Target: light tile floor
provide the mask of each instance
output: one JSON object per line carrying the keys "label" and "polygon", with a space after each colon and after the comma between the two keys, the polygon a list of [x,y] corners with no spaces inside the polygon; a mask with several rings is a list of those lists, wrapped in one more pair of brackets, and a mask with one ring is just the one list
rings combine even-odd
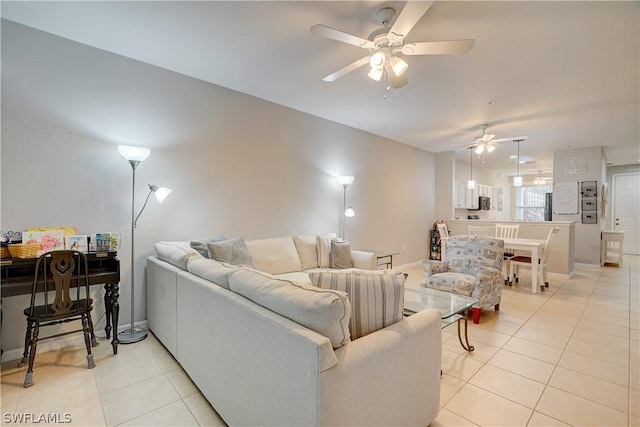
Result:
{"label": "light tile floor", "polygon": [[[525,273],[517,286],[504,288],[500,312],[484,312],[479,325],[470,324],[469,337],[476,350],[469,354],[460,347],[454,326],[443,330],[442,367],[440,413],[432,426],[634,426],[640,425],[640,256],[626,256],[623,268],[611,267],[578,266],[576,274],[569,280],[552,279],[548,292],[531,294],[530,277]],[[132,345],[121,345],[117,356],[112,356],[110,344],[103,340],[95,350],[96,369],[87,370],[84,349],[79,346],[38,354],[35,372],[35,385],[27,389],[21,388],[26,368],[16,368],[16,361],[2,363],[0,390],[2,424],[9,424],[7,417],[13,414],[70,413],[71,425],[86,426],[116,425],[155,426],[220,426],[224,423],[173,358],[151,334],[146,340]],[[418,263],[399,267],[410,275],[407,284],[418,284],[422,277],[422,271]],[[80,391],[70,404],[65,390]]]}

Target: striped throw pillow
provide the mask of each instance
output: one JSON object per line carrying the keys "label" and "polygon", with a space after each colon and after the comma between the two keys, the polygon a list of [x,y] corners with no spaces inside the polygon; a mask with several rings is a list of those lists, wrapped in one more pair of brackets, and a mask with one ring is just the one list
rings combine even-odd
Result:
{"label": "striped throw pillow", "polygon": [[331,253],[331,241],[336,238],[336,233],[329,233],[316,236],[317,245],[318,267],[323,268],[330,268],[331,266],[330,251]]}
{"label": "striped throw pillow", "polygon": [[351,339],[356,339],[388,326],[403,319],[404,295],[404,284],[406,277],[402,274],[386,274],[350,272],[314,272],[309,275],[312,284],[321,288],[342,291],[348,293],[351,304],[351,317],[349,327]]}

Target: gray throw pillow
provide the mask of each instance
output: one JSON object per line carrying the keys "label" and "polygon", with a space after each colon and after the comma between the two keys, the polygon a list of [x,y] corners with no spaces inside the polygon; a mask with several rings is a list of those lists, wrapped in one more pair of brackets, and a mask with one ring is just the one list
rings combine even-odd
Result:
{"label": "gray throw pillow", "polygon": [[222,233],[218,233],[217,235],[211,238],[205,238],[197,239],[190,241],[190,247],[197,251],[202,255],[207,258],[211,258],[207,245],[207,244],[222,241],[227,239]]}
{"label": "gray throw pillow", "polygon": [[245,265],[257,270],[255,262],[250,254],[245,242],[242,238],[236,238],[207,244],[207,247],[210,253],[212,259],[220,262],[224,262],[235,265]]}
{"label": "gray throw pillow", "polygon": [[351,256],[351,245],[350,241],[338,241],[334,239],[331,242],[331,250],[330,255],[331,261],[330,268],[342,269],[354,267]]}

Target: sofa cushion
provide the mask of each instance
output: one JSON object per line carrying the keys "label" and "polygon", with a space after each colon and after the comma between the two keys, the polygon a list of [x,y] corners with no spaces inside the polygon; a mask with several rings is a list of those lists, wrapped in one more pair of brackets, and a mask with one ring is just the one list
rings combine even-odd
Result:
{"label": "sofa cushion", "polygon": [[350,342],[349,329],[349,321],[351,309],[347,293],[325,289],[286,280],[278,279],[266,273],[248,269],[240,269],[230,274],[229,282],[231,290],[270,310],[306,327],[328,338],[331,342],[334,349],[342,346]]}
{"label": "sofa cushion", "polygon": [[226,240],[226,237],[219,232],[216,236],[209,238],[205,238],[195,239],[190,242],[190,247],[198,251],[202,255],[207,258],[211,258],[207,245],[209,243],[213,243],[221,241]]}
{"label": "sofa cushion", "polygon": [[216,260],[202,257],[196,258],[195,257],[188,260],[187,265],[187,271],[199,277],[212,282],[220,286],[230,290],[229,281],[229,277],[231,273],[243,267],[217,261]]}
{"label": "sofa cushion", "polygon": [[309,274],[312,284],[321,288],[342,291],[347,293],[351,302],[351,318],[349,326],[352,339],[356,339],[388,326],[403,319],[404,297],[404,283],[406,279],[403,274],[389,274],[374,272],[315,272]]}
{"label": "sofa cushion", "polygon": [[188,260],[192,258],[199,258],[203,256],[200,253],[190,247],[189,242],[173,241],[162,241],[154,244],[157,256],[161,260],[169,263],[186,271]]}
{"label": "sofa cushion", "polygon": [[462,295],[470,296],[474,288],[475,276],[468,275],[463,273],[449,272],[439,273],[433,274],[427,278],[424,279],[424,286],[430,288]]}
{"label": "sofa cushion", "polygon": [[286,237],[270,238],[246,241],[249,252],[253,258],[258,270],[273,274],[301,271],[301,263],[292,236],[284,236]]}
{"label": "sofa cushion", "polygon": [[255,263],[243,239],[241,238],[233,238],[235,239],[226,240],[207,244],[212,259],[234,265],[244,265],[253,268],[257,268]]}
{"label": "sofa cushion", "polygon": [[330,257],[331,245],[331,241],[336,238],[336,233],[328,233],[326,234],[318,235],[316,239],[317,244],[318,262],[318,267],[323,268],[330,268],[331,262]]}
{"label": "sofa cushion", "polygon": [[305,270],[313,268],[318,268],[318,257],[316,235],[295,235],[293,239],[301,264],[301,270]]}
{"label": "sofa cushion", "polygon": [[331,268],[339,269],[352,268],[353,264],[351,256],[351,241],[346,241],[342,242],[335,239],[331,240],[331,253],[330,251]]}

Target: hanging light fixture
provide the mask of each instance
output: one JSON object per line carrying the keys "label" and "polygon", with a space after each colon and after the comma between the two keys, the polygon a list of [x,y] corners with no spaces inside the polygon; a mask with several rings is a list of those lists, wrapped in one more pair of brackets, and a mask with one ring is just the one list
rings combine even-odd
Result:
{"label": "hanging light fixture", "polygon": [[522,177],[521,177],[519,172],[520,158],[520,145],[521,139],[517,139],[519,140],[516,140],[517,144],[517,173],[513,181],[514,187],[521,187],[523,182]]}
{"label": "hanging light fixture", "polygon": [[472,176],[473,168],[473,150],[470,149],[470,178],[467,183],[467,188],[470,189],[475,189],[475,182],[473,179],[473,174]]}

